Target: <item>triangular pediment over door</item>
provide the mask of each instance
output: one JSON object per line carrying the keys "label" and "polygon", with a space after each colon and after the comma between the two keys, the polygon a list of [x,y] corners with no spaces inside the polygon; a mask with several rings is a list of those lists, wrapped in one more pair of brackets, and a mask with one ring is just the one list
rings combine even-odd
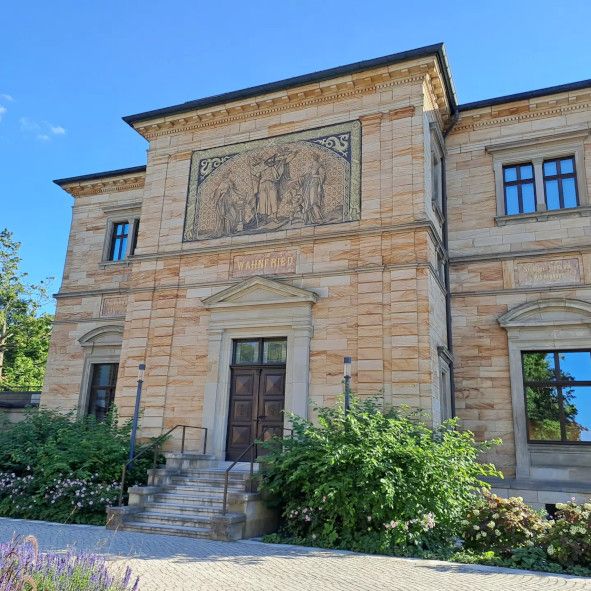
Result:
{"label": "triangular pediment over door", "polygon": [[296,287],[263,277],[255,276],[223,290],[204,299],[203,303],[206,308],[223,308],[247,306],[260,306],[278,304],[316,303],[318,294],[308,290]]}

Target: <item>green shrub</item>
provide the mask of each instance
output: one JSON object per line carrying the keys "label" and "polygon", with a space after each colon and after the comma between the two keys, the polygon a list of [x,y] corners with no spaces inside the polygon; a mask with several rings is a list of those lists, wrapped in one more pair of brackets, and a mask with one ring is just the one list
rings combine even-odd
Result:
{"label": "green shrub", "polygon": [[557,511],[553,525],[548,531],[545,538],[546,552],[551,559],[566,567],[575,566],[591,569],[591,502],[579,505],[574,502],[570,502],[566,504],[557,504]]}
{"label": "green shrub", "polygon": [[534,546],[538,539],[549,527],[549,522],[540,514],[524,503],[522,497],[502,498],[484,489],[473,506],[469,510],[463,522],[462,536],[465,549],[477,552],[493,551],[502,556],[509,557],[514,549]]}
{"label": "green shrub", "polygon": [[[77,418],[46,410],[40,410],[29,413],[22,422],[7,426],[0,434],[0,515],[14,517],[85,523],[105,523],[105,506],[115,504],[119,496],[121,468],[128,458],[130,435],[130,423],[118,426],[115,412],[111,413],[104,422],[98,422],[92,417]],[[150,458],[137,461],[128,475],[127,485],[145,482]]]}
{"label": "green shrub", "polygon": [[319,545],[377,552],[391,552],[393,548],[413,547],[427,549],[450,543],[461,527],[460,523],[475,494],[484,484],[479,477],[500,475],[492,465],[478,463],[478,455],[491,444],[477,444],[470,432],[457,430],[455,421],[448,421],[440,428],[430,429],[413,414],[383,413],[373,401],[353,399],[350,411],[346,416],[341,407],[318,409],[318,426],[295,416],[291,417],[294,428],[294,438],[285,440],[283,449],[271,447],[262,471],[261,489],[282,508],[284,530],[287,535]]}

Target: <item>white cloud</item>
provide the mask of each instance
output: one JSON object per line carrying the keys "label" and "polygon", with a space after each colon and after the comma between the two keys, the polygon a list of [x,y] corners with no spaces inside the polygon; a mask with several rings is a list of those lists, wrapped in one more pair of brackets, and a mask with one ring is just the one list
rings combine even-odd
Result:
{"label": "white cloud", "polygon": [[29,117],[21,117],[19,120],[21,132],[25,134],[35,134],[36,138],[41,141],[50,141],[53,136],[62,136],[66,134],[66,130],[63,126],[50,124],[46,121],[38,122]]}
{"label": "white cloud", "polygon": [[0,94],[0,100],[3,100],[7,102],[13,102],[14,100],[14,98],[9,94]]}
{"label": "white cloud", "polygon": [[6,114],[7,110],[5,106],[0,105],[0,122],[5,114]]}
{"label": "white cloud", "polygon": [[28,117],[21,117],[19,120],[21,131],[26,132],[32,132],[40,130],[40,125],[35,121]]}

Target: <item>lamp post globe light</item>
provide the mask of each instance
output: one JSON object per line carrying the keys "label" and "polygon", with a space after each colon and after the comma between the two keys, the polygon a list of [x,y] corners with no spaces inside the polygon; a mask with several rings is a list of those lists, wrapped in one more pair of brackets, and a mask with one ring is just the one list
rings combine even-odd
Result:
{"label": "lamp post globe light", "polygon": [[343,362],[344,393],[344,405],[345,415],[349,412],[350,408],[351,382],[351,372],[352,358],[349,356],[345,356]]}
{"label": "lamp post globe light", "polygon": [[132,422],[132,426],[130,442],[129,461],[129,467],[131,467],[135,453],[135,447],[137,430],[139,418],[139,411],[145,368],[146,367],[144,363],[140,363],[138,367],[138,375],[136,397],[133,417]]}

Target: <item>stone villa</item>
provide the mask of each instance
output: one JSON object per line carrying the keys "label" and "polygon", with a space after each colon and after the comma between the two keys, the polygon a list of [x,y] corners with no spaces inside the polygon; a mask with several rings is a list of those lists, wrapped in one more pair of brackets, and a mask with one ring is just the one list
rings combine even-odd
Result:
{"label": "stone villa", "polygon": [[427,411],[435,423],[455,415],[480,438],[500,437],[504,444],[489,455],[507,477],[497,488],[540,506],[591,493],[591,223],[591,80],[458,105],[443,45],[435,45],[129,116],[123,120],[148,141],[147,165],[56,180],[74,199],[70,238],[53,333],[41,406],[103,415],[114,402],[123,417],[132,416],[139,362],[146,364],[141,435],[154,436],[180,423],[209,428],[208,450],[220,461],[237,459],[254,439],[284,432],[283,410],[310,416],[312,404],[333,404],[342,389],[343,356],[353,357],[352,389],[362,395],[381,394],[385,405],[407,405]]}

